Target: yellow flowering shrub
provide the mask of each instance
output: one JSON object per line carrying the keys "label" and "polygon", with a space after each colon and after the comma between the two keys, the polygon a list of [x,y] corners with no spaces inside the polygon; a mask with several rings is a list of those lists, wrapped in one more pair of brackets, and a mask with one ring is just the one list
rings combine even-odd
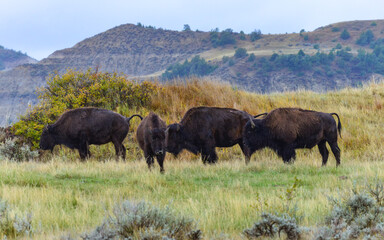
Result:
{"label": "yellow flowering shrub", "polygon": [[157,88],[157,84],[146,81],[140,82],[133,80],[129,80],[125,75],[114,73],[107,73],[93,72],[91,68],[87,72],[82,72],[69,69],[62,75],[51,75],[47,81],[47,85],[37,90],[40,103],[19,119],[21,120],[13,125],[13,129],[16,135],[22,136],[26,142],[30,144],[33,148],[38,148],[39,141],[41,133],[45,125],[53,123],[61,114],[67,110],[82,107],[99,107],[114,110],[119,107],[133,108],[144,107],[149,104],[152,92]]}

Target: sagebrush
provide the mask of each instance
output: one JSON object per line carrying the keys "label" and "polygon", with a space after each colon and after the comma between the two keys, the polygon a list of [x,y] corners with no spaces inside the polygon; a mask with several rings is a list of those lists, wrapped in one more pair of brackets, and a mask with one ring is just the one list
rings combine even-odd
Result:
{"label": "sagebrush", "polygon": [[154,206],[150,203],[143,201],[139,202],[125,201],[120,204],[115,206],[113,214],[104,219],[104,222],[93,231],[82,236],[82,240],[115,239],[169,239],[182,240],[186,239],[193,240],[197,240],[201,238],[201,231],[196,228],[196,224],[192,219],[182,216],[178,216],[168,207],[162,209]]}

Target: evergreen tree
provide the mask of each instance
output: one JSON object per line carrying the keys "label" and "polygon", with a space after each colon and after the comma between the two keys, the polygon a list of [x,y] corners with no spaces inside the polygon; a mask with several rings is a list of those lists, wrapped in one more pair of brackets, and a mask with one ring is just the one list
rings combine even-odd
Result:
{"label": "evergreen tree", "polygon": [[350,38],[350,35],[348,31],[346,30],[348,29],[344,29],[340,36],[341,39],[346,40]]}

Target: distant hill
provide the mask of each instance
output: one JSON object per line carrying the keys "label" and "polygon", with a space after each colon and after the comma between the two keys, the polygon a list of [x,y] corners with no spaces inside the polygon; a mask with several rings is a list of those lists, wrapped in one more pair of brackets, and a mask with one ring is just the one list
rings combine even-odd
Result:
{"label": "distant hill", "polygon": [[[260,38],[253,38],[253,34],[236,33],[229,29],[215,32],[185,31],[181,32],[129,24],[119,26],[84,40],[72,47],[54,52],[49,57],[34,64],[26,64],[7,71],[0,71],[0,117],[0,124],[4,125],[7,121],[15,121],[17,114],[24,112],[28,104],[35,104],[37,100],[35,92],[36,87],[44,86],[49,74],[65,72],[69,68],[80,70],[91,68],[97,68],[101,71],[124,73],[132,77],[145,78],[159,77],[170,66],[177,63],[182,63],[193,58],[197,55],[216,68],[209,76],[229,82],[236,87],[247,90],[266,93],[279,91],[294,90],[303,88],[318,91],[326,91],[351,86],[356,86],[370,79],[372,75],[379,76],[375,72],[369,71],[364,74],[359,74],[360,68],[355,68],[353,72],[344,71],[338,60],[339,56],[327,65],[320,65],[313,58],[310,65],[305,65],[302,69],[299,64],[298,70],[283,62],[290,61],[287,57],[300,61],[306,61],[316,54],[333,54],[337,55],[337,51],[343,51],[354,56],[358,55],[359,49],[364,49],[368,54],[373,52],[371,44],[360,45],[355,42],[368,30],[372,33],[374,41],[384,38],[384,20],[370,20],[337,23],[319,28],[312,32],[298,29],[299,33],[281,34],[262,34]],[[241,57],[233,57],[238,49],[245,49],[248,55]],[[277,54],[280,64],[272,63],[270,58]],[[348,31],[348,38],[342,39],[341,35],[344,31]],[[354,62],[348,62],[347,67],[353,67]],[[250,54],[254,55],[254,60],[249,60]],[[300,51],[303,57],[295,57]]]}
{"label": "distant hill", "polygon": [[0,45],[0,71],[12,69],[20,65],[30,63],[37,63],[38,61],[30,57],[26,54],[19,52],[21,51],[16,51],[11,49],[7,49],[4,47]]}

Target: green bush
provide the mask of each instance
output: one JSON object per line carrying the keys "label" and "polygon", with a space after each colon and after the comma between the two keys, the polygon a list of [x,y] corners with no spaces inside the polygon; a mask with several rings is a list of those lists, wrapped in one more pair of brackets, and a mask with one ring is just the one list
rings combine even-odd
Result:
{"label": "green bush", "polygon": [[242,31],[240,31],[239,36],[240,40],[246,40],[246,36],[244,32]]}
{"label": "green bush", "polygon": [[153,83],[145,81],[140,83],[132,80],[128,80],[126,76],[113,73],[104,73],[92,72],[92,68],[85,72],[75,71],[70,69],[62,75],[54,75],[50,76],[45,87],[38,90],[38,96],[40,103],[30,110],[26,115],[22,116],[18,122],[13,125],[13,130],[16,135],[22,136],[25,142],[30,145],[32,149],[38,148],[41,133],[45,125],[53,123],[61,114],[67,110],[82,107],[99,107],[114,110],[123,107],[131,108],[145,106],[150,102],[150,95],[158,86]]}
{"label": "green bush", "polygon": [[253,30],[255,31],[251,32],[250,37],[251,41],[253,42],[257,40],[262,38],[262,34],[260,30]]}
{"label": "green bush", "polygon": [[222,61],[224,63],[228,62],[230,58],[227,56],[223,56]]}
{"label": "green bush", "polygon": [[374,35],[372,31],[371,30],[367,30],[366,32],[361,33],[360,37],[359,38],[356,42],[356,44],[363,46],[366,45],[370,44],[374,39]]}
{"label": "green bush", "polygon": [[344,40],[346,40],[350,38],[350,33],[346,30],[348,29],[344,29],[342,33],[340,34],[340,38]]}
{"label": "green bush", "polygon": [[256,57],[254,53],[251,53],[249,56],[248,60],[246,61],[250,62],[254,62],[256,59]]}
{"label": "green bush", "polygon": [[242,58],[247,56],[248,54],[247,55],[247,50],[244,48],[239,48],[237,49],[236,50],[234,56],[234,57],[238,58]]}
{"label": "green bush", "polygon": [[229,28],[219,33],[219,29],[217,28],[213,30],[211,30],[210,35],[210,40],[213,46],[214,47],[223,46],[229,44],[235,44],[236,42],[235,36],[232,29]]}

